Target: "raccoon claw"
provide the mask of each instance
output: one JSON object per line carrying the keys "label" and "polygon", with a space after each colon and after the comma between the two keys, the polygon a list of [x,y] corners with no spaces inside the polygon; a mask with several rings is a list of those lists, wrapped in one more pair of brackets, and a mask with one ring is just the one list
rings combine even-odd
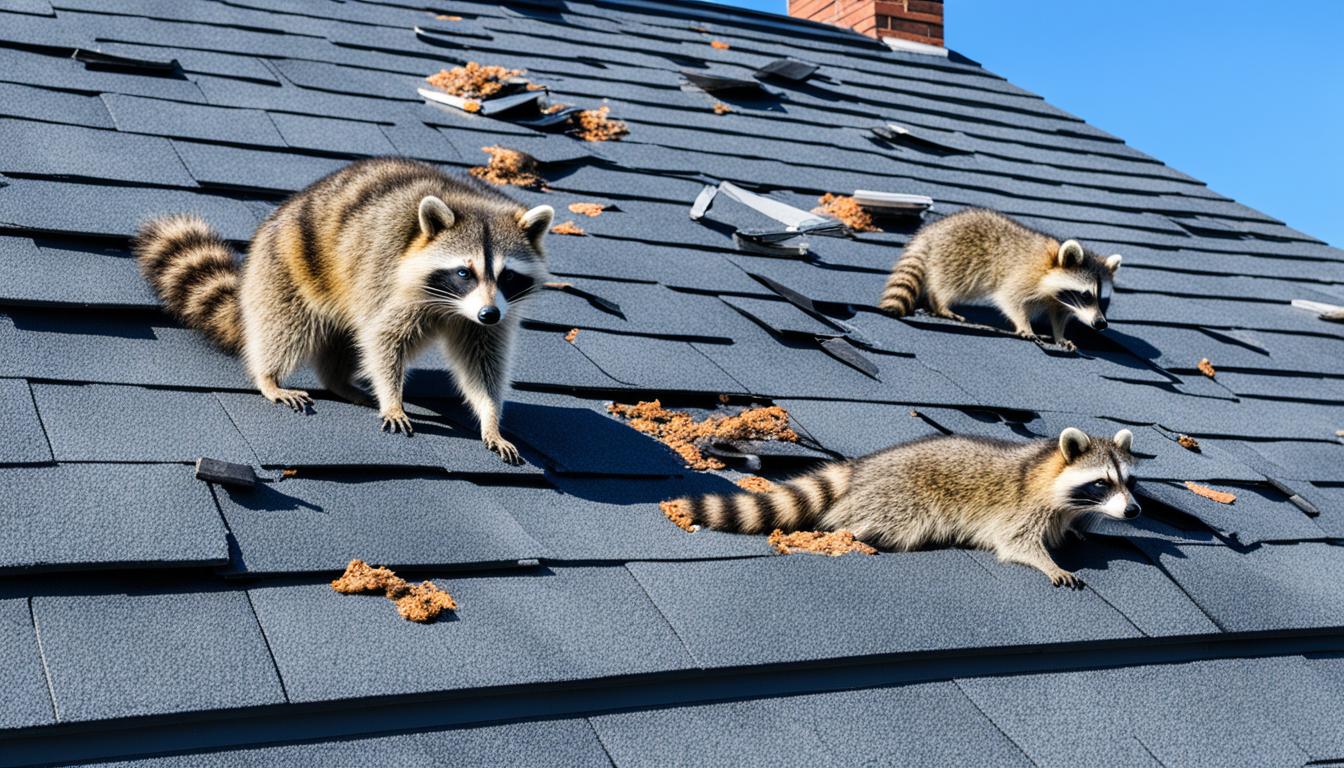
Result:
{"label": "raccoon claw", "polygon": [[297,412],[303,412],[313,401],[306,391],[283,389],[278,391],[270,398],[272,402],[284,405]]}
{"label": "raccoon claw", "polygon": [[413,435],[413,430],[411,422],[404,412],[397,411],[397,413],[383,414],[382,417],[381,431],[393,433],[404,432],[408,437]]}
{"label": "raccoon claw", "polygon": [[1014,334],[1020,338],[1030,341],[1040,343],[1041,341],[1040,337],[1032,331],[1018,331]]}
{"label": "raccoon claw", "polygon": [[500,436],[495,436],[483,437],[483,441],[488,449],[500,456],[506,464],[516,464],[520,463],[520,459],[519,452],[513,444]]}
{"label": "raccoon claw", "polygon": [[1076,352],[1077,348],[1076,344],[1066,339],[1061,339],[1056,341],[1057,346],[1068,352]]}
{"label": "raccoon claw", "polygon": [[1084,582],[1072,572],[1065,571],[1061,571],[1050,576],[1052,585],[1056,587],[1064,586],[1071,589],[1077,590],[1083,588]]}

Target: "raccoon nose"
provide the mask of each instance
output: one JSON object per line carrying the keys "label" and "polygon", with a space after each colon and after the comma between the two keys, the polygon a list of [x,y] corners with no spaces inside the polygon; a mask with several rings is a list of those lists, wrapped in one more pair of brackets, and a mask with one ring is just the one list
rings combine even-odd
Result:
{"label": "raccoon nose", "polygon": [[1099,315],[1092,323],[1092,328],[1096,330],[1102,330],[1108,327],[1108,322],[1104,317]]}
{"label": "raccoon nose", "polygon": [[501,314],[499,308],[492,305],[481,308],[478,313],[478,319],[482,324],[489,325],[495,324],[500,320]]}
{"label": "raccoon nose", "polygon": [[1127,519],[1132,519],[1138,517],[1142,510],[1140,505],[1136,501],[1130,500],[1124,511],[1124,517]]}

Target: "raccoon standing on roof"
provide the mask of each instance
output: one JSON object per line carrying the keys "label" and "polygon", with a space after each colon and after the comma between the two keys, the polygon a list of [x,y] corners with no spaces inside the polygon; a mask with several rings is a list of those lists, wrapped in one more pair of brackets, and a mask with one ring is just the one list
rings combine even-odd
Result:
{"label": "raccoon standing on roof", "polygon": [[881,309],[899,318],[912,313],[922,294],[932,314],[964,322],[964,318],[950,311],[953,304],[987,298],[1007,317],[1020,337],[1036,340],[1031,323],[1042,311],[1049,315],[1054,342],[1071,350],[1076,346],[1062,335],[1071,316],[1095,329],[1103,329],[1108,325],[1099,305],[1102,283],[1113,278],[1123,258],[1118,254],[1104,258],[1082,247],[1077,240],[1060,241],[1031,229],[1002,214],[984,209],[967,209],[923,226],[909,242],[889,277],[879,303]]}
{"label": "raccoon standing on roof", "polygon": [[172,313],[203,332],[222,348],[240,354],[257,388],[266,398],[301,411],[311,400],[305,391],[282,388],[281,381],[307,360],[312,360],[324,387],[356,403],[367,400],[351,381],[356,374],[370,382],[385,430],[412,432],[401,398],[407,363],[426,343],[441,341],[458,386],[480,422],[482,442],[509,461],[517,460],[517,449],[500,435],[499,422],[511,351],[519,321],[517,308],[547,276],[541,244],[554,216],[550,205],[528,210],[495,189],[473,179],[448,175],[430,165],[402,158],[379,158],[355,162],[290,197],[260,225],[241,269],[230,246],[199,217],[184,214],[155,219],[142,226],[132,246],[142,271]]}
{"label": "raccoon standing on roof", "polygon": [[1058,545],[1079,514],[1095,510],[1114,518],[1131,519],[1141,512],[1130,488],[1134,462],[1131,431],[1122,429],[1112,438],[1090,437],[1076,428],[1067,428],[1056,441],[1042,440],[1026,443],[958,436],[937,436],[897,445],[852,461],[834,463],[760,494],[712,495],[686,500],[684,509],[695,523],[714,529],[746,533],[804,530],[850,530],[856,538],[876,547],[891,550],[910,550],[933,545],[963,545],[995,552],[1000,560],[1028,565],[1043,572],[1055,586],[1081,587],[1080,579],[1057,565],[1046,548]]}

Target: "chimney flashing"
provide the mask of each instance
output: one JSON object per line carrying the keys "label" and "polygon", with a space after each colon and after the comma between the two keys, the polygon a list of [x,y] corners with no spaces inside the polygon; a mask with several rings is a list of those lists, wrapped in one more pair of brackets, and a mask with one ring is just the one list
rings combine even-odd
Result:
{"label": "chimney flashing", "polygon": [[892,36],[881,37],[881,41],[894,51],[937,56],[947,58],[949,54],[948,48]]}

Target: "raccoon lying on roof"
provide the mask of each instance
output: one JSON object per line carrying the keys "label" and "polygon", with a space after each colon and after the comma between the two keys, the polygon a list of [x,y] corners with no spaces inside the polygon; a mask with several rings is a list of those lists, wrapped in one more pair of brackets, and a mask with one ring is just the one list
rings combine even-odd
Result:
{"label": "raccoon lying on roof", "polygon": [[156,219],[143,225],[132,246],[141,269],[169,310],[229,352],[240,353],[257,388],[266,398],[300,410],[311,400],[306,392],[281,387],[281,381],[310,358],[323,385],[334,394],[359,403],[367,398],[350,380],[357,373],[370,382],[385,430],[412,432],[401,399],[407,362],[428,342],[441,342],[459,388],[479,420],[483,443],[509,461],[517,460],[517,449],[499,433],[499,420],[511,349],[519,320],[516,309],[548,276],[541,245],[554,215],[550,205],[527,209],[492,187],[470,178],[447,175],[431,165],[398,157],[358,161],[318,181],[286,200],[260,225],[241,269],[230,246],[201,219],[188,213]]}
{"label": "raccoon lying on roof", "polygon": [[1097,331],[1108,325],[1099,305],[1102,283],[1113,278],[1123,259],[1118,253],[1104,258],[1084,248],[1077,240],[1060,241],[1026,227],[1003,214],[983,209],[967,209],[923,226],[910,241],[889,277],[878,307],[899,318],[913,312],[921,295],[934,315],[965,321],[948,308],[954,304],[987,298],[1009,319],[1019,337],[1037,339],[1030,322],[1043,312],[1049,315],[1054,342],[1071,350],[1076,346],[1062,336],[1070,318],[1075,317]]}
{"label": "raccoon lying on roof", "polygon": [[1122,428],[1113,438],[1091,437],[1076,428],[1067,428],[1056,441],[1042,440],[1026,443],[961,436],[937,436],[897,445],[855,460],[831,464],[762,493],[746,493],[730,496],[711,495],[685,500],[684,508],[696,524],[720,530],[747,533],[804,530],[850,530],[858,540],[885,550],[910,550],[933,545],[962,545],[993,551],[1003,561],[1019,563],[1041,570],[1057,586],[1081,587],[1082,581],[1056,564],[1046,548],[1058,545],[1079,515],[1094,510],[1115,518],[1130,519],[1141,512],[1132,492],[1132,432]]}

